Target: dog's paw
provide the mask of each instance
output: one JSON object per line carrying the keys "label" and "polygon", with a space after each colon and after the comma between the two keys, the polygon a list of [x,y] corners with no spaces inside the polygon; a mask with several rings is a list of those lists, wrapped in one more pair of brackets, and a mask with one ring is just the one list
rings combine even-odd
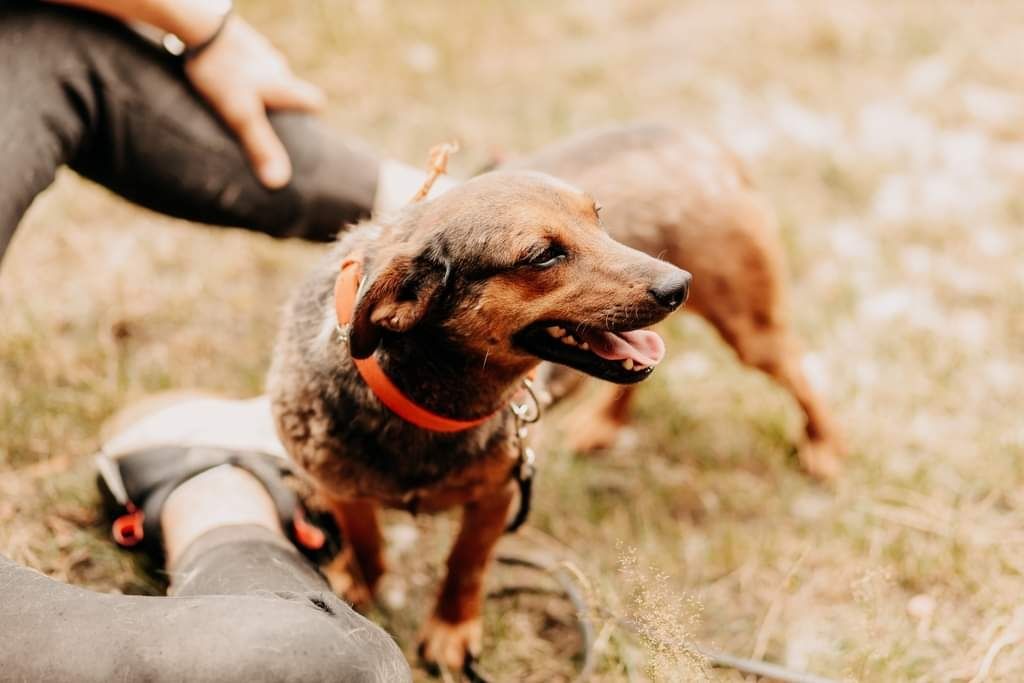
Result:
{"label": "dog's paw", "polygon": [[351,570],[351,559],[347,553],[342,552],[320,569],[327,579],[332,591],[354,607],[358,611],[363,612],[371,606],[374,600],[373,590],[364,582],[356,577]]}
{"label": "dog's paw", "polygon": [[423,629],[418,649],[419,656],[429,665],[443,666],[452,671],[461,671],[468,656],[474,658],[480,654],[482,643],[482,621],[477,618],[453,624],[432,616]]}
{"label": "dog's paw", "polygon": [[832,443],[821,441],[812,441],[804,444],[798,451],[798,459],[803,469],[808,475],[817,480],[826,483],[834,481],[842,471],[843,461],[841,450]]}

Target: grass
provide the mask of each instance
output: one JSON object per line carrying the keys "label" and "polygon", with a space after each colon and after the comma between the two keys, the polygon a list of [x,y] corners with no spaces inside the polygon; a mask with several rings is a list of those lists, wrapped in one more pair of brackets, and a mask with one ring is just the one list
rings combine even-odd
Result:
{"label": "grass", "polygon": [[[992,644],[1012,630],[1024,576],[1021,524],[1024,507],[1024,430],[1019,417],[1024,379],[1024,238],[1020,230],[1024,184],[1024,80],[1018,60],[1024,25],[1013,3],[833,2],[734,3],[686,2],[413,3],[246,0],[239,9],[289,54],[297,71],[324,86],[332,98],[327,120],[391,155],[418,163],[437,140],[460,138],[454,172],[466,174],[497,150],[527,151],[584,127],[640,117],[685,122],[717,132],[745,157],[780,215],[793,278],[792,319],[811,350],[809,365],[831,398],[852,446],[849,466],[833,490],[814,485],[797,472],[791,455],[800,424],[793,404],[763,377],[742,368],[702,322],[684,317],[670,327],[671,357],[641,392],[633,434],[604,457],[582,460],[563,448],[564,413],[550,416],[532,524],[569,548],[602,605],[622,615],[653,604],[654,633],[688,634],[699,642],[852,681],[967,681],[977,674]],[[0,273],[0,551],[58,578],[102,590],[153,593],[161,584],[103,538],[87,457],[97,445],[99,424],[116,408],[152,391],[187,386],[246,396],[260,391],[280,303],[320,251],[312,246],[181,224],[134,208],[70,174],[65,174],[30,210]],[[488,606],[486,668],[502,680],[561,680],[571,675],[578,642],[567,607],[557,600],[519,595]],[[377,615],[409,649],[430,601],[453,519],[388,518],[395,572]],[[599,680],[691,680],[698,669],[614,628],[604,634]],[[992,657],[988,680],[1017,681],[1024,664],[1019,638]],[[503,568],[495,582],[521,580]],[[712,679],[739,680],[728,672],[710,671]]]}

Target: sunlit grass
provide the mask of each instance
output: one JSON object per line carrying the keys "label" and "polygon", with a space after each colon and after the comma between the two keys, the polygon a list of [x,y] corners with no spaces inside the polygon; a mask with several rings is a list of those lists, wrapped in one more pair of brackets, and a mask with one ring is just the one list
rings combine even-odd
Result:
{"label": "sunlit grass", "polygon": [[[741,367],[705,324],[691,318],[670,324],[670,358],[639,395],[633,433],[608,454],[584,460],[564,450],[564,412],[553,413],[546,431],[532,524],[569,547],[581,572],[610,607],[627,612],[633,592],[620,572],[621,548],[635,548],[636,563],[659,571],[660,591],[703,605],[700,622],[678,621],[700,642],[833,676],[866,681],[969,680],[1012,619],[1024,582],[1020,520],[1024,510],[1024,394],[1024,203],[1024,73],[1018,68],[1024,28],[1013,3],[731,3],[695,2],[417,3],[245,0],[239,9],[289,53],[297,70],[323,85],[332,98],[327,120],[390,154],[418,164],[433,143],[455,137],[464,145],[453,166],[464,175],[500,152],[514,155],[584,127],[640,117],[705,126],[737,147],[778,212],[793,279],[791,317],[811,352],[809,366],[835,406],[851,447],[850,465],[832,490],[813,485],[798,472],[792,455],[801,420],[790,400],[765,379]],[[0,551],[62,579],[105,590],[152,592],[160,587],[103,538],[88,461],[104,417],[141,395],[168,388],[199,387],[237,396],[260,392],[281,303],[321,248],[182,224],[136,209],[65,173],[28,214],[0,274]],[[515,597],[490,604],[484,667],[499,680],[558,680],[571,675],[577,635],[561,601]],[[395,513],[391,528],[414,527],[419,540],[393,557],[393,601],[375,613],[413,654],[416,631],[430,605],[453,519],[416,520]],[[603,680],[642,680],[652,656],[642,642],[616,631],[605,642],[599,672]],[[1024,665],[1024,648],[1006,647],[992,662],[991,679],[1015,681]]]}

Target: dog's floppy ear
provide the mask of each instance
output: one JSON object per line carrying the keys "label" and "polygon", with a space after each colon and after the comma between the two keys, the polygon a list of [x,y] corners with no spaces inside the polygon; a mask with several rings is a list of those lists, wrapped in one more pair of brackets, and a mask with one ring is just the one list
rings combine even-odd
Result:
{"label": "dog's floppy ear", "polygon": [[379,344],[384,330],[399,333],[407,332],[422,320],[436,295],[440,291],[446,275],[444,268],[433,264],[423,257],[412,257],[405,255],[399,255],[394,257],[374,275],[356,305],[349,339],[350,353],[354,359],[362,359],[371,355]]}

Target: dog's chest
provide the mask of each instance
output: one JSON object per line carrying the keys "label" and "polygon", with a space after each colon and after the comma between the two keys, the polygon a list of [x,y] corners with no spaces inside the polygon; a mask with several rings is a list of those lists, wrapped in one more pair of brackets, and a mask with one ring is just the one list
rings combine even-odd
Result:
{"label": "dog's chest", "polygon": [[518,452],[504,423],[486,424],[463,433],[444,435],[427,432],[403,422],[391,414],[350,404],[343,396],[330,400],[322,397],[312,409],[316,416],[303,415],[302,422],[319,426],[287,446],[288,450],[300,466],[310,474],[329,495],[342,499],[370,498],[392,507],[428,512],[458,505],[478,498],[508,482],[518,461]]}

